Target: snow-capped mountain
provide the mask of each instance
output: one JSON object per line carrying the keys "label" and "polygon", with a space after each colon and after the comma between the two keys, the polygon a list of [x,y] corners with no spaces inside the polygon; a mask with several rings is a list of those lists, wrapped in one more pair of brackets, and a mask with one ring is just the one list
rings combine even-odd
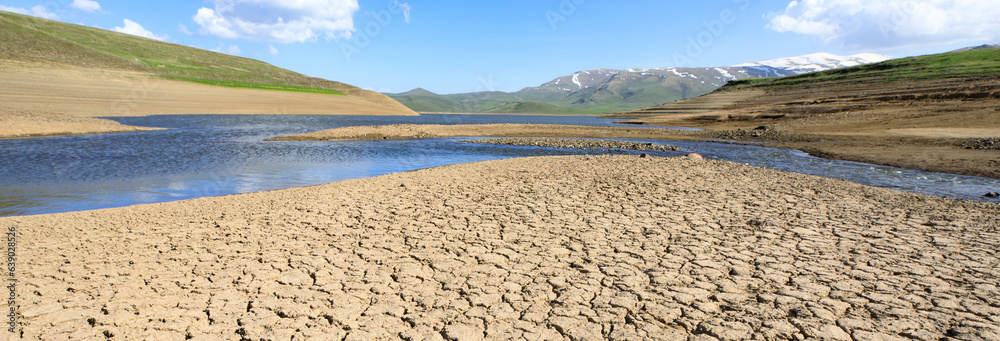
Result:
{"label": "snow-capped mountain", "polygon": [[447,95],[439,95],[423,91],[415,91],[389,95],[415,111],[434,112],[484,112],[519,103],[534,103],[523,107],[559,109],[563,111],[574,110],[591,113],[623,111],[652,106],[707,94],[721,87],[731,80],[788,76],[883,61],[891,58],[876,54],[860,54],[846,57],[827,53],[818,53],[809,55],[721,67],[630,69],[597,69],[582,71],[560,77],[536,87],[529,87],[513,93],[487,92]]}
{"label": "snow-capped mountain", "polygon": [[667,83],[673,81],[683,82],[695,80],[700,84],[704,84],[716,88],[726,84],[729,80],[749,78],[788,76],[798,74],[778,68],[763,66],[748,67],[736,66],[729,67],[701,68],[666,68],[644,69],[598,69],[582,71],[555,79],[538,87],[532,87],[519,91],[522,92],[540,88],[557,88],[568,93],[576,92],[603,85],[616,81],[622,82],[639,81],[646,83],[652,83],[656,82]]}
{"label": "snow-capped mountain", "polygon": [[869,53],[865,53],[848,56],[841,56],[829,53],[816,53],[796,57],[776,59],[765,61],[740,64],[736,65],[738,67],[759,67],[764,66],[791,71],[797,74],[829,70],[833,69],[880,62],[893,58],[884,55]]}

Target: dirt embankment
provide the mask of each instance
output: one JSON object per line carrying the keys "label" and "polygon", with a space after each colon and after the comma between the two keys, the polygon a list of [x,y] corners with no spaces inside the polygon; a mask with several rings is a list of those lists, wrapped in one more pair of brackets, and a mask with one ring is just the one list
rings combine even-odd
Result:
{"label": "dirt embankment", "polygon": [[[1000,156],[995,149],[986,148],[990,138],[1000,138],[1000,75],[979,78],[887,83],[883,82],[839,84],[835,86],[782,88],[771,89],[763,94],[760,90],[734,90],[717,92],[704,97],[611,116],[634,119],[629,123],[700,128],[716,131],[715,135],[723,138],[764,142],[777,146],[800,149],[824,157],[926,170],[1000,178]],[[772,131],[766,134],[753,134],[761,131]]]}
{"label": "dirt embankment", "polygon": [[[321,115],[416,115],[413,111],[382,95],[345,86],[345,96],[335,95],[233,88],[159,79],[145,73],[132,71],[94,69],[66,66],[8,61],[0,61],[0,103],[5,109],[0,115],[16,112],[29,112],[41,115],[62,115],[88,117],[205,114],[298,114]],[[93,129],[93,124],[49,126],[45,121],[22,121],[22,125],[18,129],[20,136],[47,136],[59,130],[72,134],[86,134],[104,131]],[[12,117],[7,120],[19,119]]]}
{"label": "dirt embankment", "polygon": [[918,195],[719,161],[629,156],[526,158],[458,165],[312,187],[78,213],[0,218],[0,227],[17,229],[17,284],[19,325],[26,339],[310,339],[492,339],[565,340],[574,339],[669,340],[710,337],[723,340],[762,339],[849,339],[992,340],[1000,339],[1000,254],[1000,205]]}
{"label": "dirt embankment", "polygon": [[6,106],[18,109],[60,113],[83,116],[128,116],[202,114],[299,114],[322,115],[416,115],[411,111],[392,104],[397,102],[384,102],[358,95],[335,95],[222,87],[188,82],[157,79],[141,72],[91,69],[42,64],[33,64],[2,61],[0,65],[0,98]]}

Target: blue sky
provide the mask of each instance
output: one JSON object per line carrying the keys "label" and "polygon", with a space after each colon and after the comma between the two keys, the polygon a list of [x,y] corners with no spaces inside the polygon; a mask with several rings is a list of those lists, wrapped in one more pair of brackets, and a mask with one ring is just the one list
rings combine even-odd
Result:
{"label": "blue sky", "polygon": [[36,1],[0,0],[0,10],[14,11],[72,23],[146,36],[155,39],[257,59],[291,70],[383,92],[401,92],[420,87],[442,94],[490,90],[515,91],[582,70],[598,68],[645,68],[691,66],[721,66],[822,52],[846,55],[871,51],[897,57],[934,53],[985,43],[1000,43],[1000,0],[838,0],[726,0],[710,2],[672,1],[528,0],[447,2],[416,0],[185,0],[163,1],[135,0],[50,0]]}

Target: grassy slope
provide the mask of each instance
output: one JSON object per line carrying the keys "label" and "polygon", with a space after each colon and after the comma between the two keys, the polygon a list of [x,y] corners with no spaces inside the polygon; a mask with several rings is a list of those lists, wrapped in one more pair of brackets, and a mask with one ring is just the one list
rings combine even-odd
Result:
{"label": "grassy slope", "polygon": [[1000,49],[984,49],[964,52],[953,52],[931,55],[894,59],[883,62],[821,72],[778,78],[748,79],[729,82],[723,89],[735,89],[751,87],[780,89],[790,87],[803,87],[830,86],[843,83],[872,82],[882,82],[886,83],[912,81],[977,77],[991,75],[1000,73]]}
{"label": "grassy slope", "polygon": [[541,102],[513,102],[486,111],[490,113],[543,113],[547,114],[558,113],[560,114],[571,113],[572,109]]}
{"label": "grassy slope", "polygon": [[341,83],[306,76],[270,65],[260,61],[239,57],[102,30],[0,11],[0,59],[30,62],[45,62],[97,68],[148,72],[162,78],[188,81],[223,86],[333,94],[341,95],[357,88]]}

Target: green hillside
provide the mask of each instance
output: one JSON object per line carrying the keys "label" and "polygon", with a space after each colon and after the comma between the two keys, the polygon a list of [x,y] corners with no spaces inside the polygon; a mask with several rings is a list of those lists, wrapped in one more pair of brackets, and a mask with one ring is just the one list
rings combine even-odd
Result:
{"label": "green hillside", "polygon": [[889,60],[884,62],[794,76],[778,78],[744,79],[730,82],[724,88],[730,89],[750,87],[794,87],[833,86],[840,83],[877,82],[889,83],[894,82],[977,77],[1000,74],[1000,49],[992,49],[981,49],[962,52],[954,52]]}
{"label": "green hillside", "polygon": [[567,113],[573,110],[572,109],[541,102],[513,102],[485,111],[491,113]]}
{"label": "green hillside", "polygon": [[[598,115],[652,106],[707,94],[724,85],[729,78],[767,77],[794,73],[777,69],[738,67],[718,68],[677,68],[634,70],[617,70],[599,69],[581,72],[575,75],[564,76],[537,87],[528,87],[516,92],[483,92],[443,95],[438,95],[423,89],[416,89],[405,93],[388,95],[415,111],[430,112],[495,112]],[[542,107],[539,103],[548,104]]]}
{"label": "green hillside", "polygon": [[350,85],[307,76],[273,66],[263,62],[114,32],[0,11],[0,59],[28,62],[53,63],[83,67],[148,72],[161,78],[188,81],[221,86],[320,93],[340,95],[362,91]]}

